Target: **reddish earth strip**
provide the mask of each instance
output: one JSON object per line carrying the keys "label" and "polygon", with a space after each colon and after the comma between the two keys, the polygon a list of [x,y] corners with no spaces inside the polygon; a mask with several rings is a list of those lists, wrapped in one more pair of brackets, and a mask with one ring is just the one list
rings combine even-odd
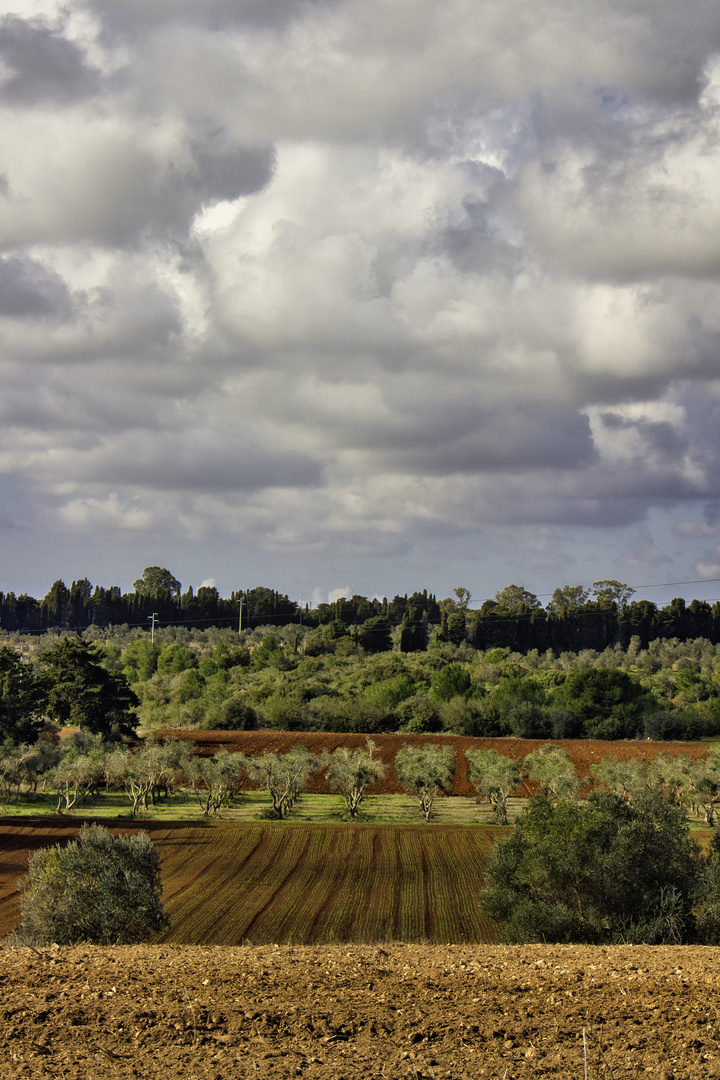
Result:
{"label": "reddish earth strip", "polygon": [[537,1078],[606,1080],[716,1080],[720,1075],[720,949],[693,947],[588,947],[409,946],[237,947],[148,946],[105,948],[0,949],[0,1076],[5,1080],[220,1080],[305,1078],[309,1080],[533,1080]]}
{"label": "reddish earth strip", "polygon": [[[395,754],[405,745],[450,745],[455,749],[457,766],[451,795],[473,796],[476,792],[467,779],[466,749],[495,750],[508,757],[519,759],[550,742],[566,750],[580,777],[589,777],[591,765],[600,763],[604,756],[615,755],[619,760],[638,759],[652,760],[659,752],[671,755],[683,754],[694,759],[705,757],[708,747],[706,743],[678,742],[525,739],[513,738],[478,738],[442,735],[378,734],[371,737],[377,748],[377,755],[386,765],[386,777],[368,789],[370,794],[396,794],[403,791],[394,771]],[[162,737],[170,736],[195,743],[197,754],[210,757],[223,747],[230,752],[242,751],[250,756],[267,752],[284,753],[297,746],[303,746],[318,756],[324,751],[331,753],[338,747],[365,748],[368,736],[360,734],[261,731],[249,732],[208,731],[193,729],[168,729],[156,733]],[[318,774],[311,779],[308,789],[309,793],[329,793],[322,774]]]}

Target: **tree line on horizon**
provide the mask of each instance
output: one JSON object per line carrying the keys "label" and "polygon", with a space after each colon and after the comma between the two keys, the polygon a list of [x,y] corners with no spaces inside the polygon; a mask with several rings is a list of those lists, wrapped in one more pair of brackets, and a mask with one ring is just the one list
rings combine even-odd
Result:
{"label": "tree line on horizon", "polygon": [[500,646],[524,653],[533,650],[576,651],[626,645],[637,637],[645,648],[652,640],[674,638],[682,641],[702,637],[714,644],[720,643],[720,603],[676,598],[663,608],[648,600],[634,600],[632,587],[612,579],[594,582],[591,589],[567,585],[556,588],[545,608],[536,595],[519,585],[509,584],[477,608],[470,608],[471,593],[464,587],[455,588],[453,596],[440,600],[428,589],[381,599],[355,595],[315,606],[301,605],[276,590],[261,586],[233,592],[225,599],[213,585],[182,591],[181,583],[165,567],[147,567],[128,594],[116,587],[93,586],[87,577],[73,581],[69,587],[58,578],[41,601],[26,594],[0,593],[0,630],[26,633],[112,627],[184,626],[190,628],[238,626],[247,629],[291,625],[332,628],[341,637],[351,628],[355,641],[368,651],[388,651],[395,643],[402,652],[424,651],[433,640],[484,649]]}

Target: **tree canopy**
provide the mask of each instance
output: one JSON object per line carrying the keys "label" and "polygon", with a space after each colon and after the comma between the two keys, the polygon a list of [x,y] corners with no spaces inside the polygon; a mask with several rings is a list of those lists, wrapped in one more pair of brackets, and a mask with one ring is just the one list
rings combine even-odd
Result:
{"label": "tree canopy", "polygon": [[47,681],[47,713],[50,718],[63,725],[82,727],[93,733],[113,737],[133,734],[136,717],[135,708],[138,702],[123,673],[109,671],[101,665],[104,655],[100,647],[74,637],[66,637],[41,655],[40,664]]}
{"label": "tree canopy", "polygon": [[691,839],[684,810],[651,793],[631,803],[608,792],[594,792],[586,801],[533,797],[517,821],[513,836],[494,846],[485,874],[486,888],[480,899],[484,912],[502,924],[504,940],[511,942],[608,943],[678,944],[692,936],[692,911],[699,868],[699,851]]}

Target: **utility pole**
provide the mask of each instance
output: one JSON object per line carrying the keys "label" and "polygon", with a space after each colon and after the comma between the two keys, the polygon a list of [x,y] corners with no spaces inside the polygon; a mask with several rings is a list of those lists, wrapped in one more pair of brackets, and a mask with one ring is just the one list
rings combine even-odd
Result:
{"label": "utility pole", "polygon": [[303,596],[301,593],[300,597],[299,614],[300,615],[299,622],[300,627],[302,624],[302,612]]}
{"label": "utility pole", "polygon": [[240,594],[239,609],[238,634],[242,632],[242,610],[243,598],[242,593]]}
{"label": "utility pole", "polygon": [[154,634],[155,622],[158,617],[158,613],[154,613],[147,618],[151,621],[151,645],[154,645]]}

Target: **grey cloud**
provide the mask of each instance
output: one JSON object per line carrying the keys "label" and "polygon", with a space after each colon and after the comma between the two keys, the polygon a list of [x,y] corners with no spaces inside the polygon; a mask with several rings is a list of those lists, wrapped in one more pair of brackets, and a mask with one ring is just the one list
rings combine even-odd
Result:
{"label": "grey cloud", "polygon": [[202,435],[165,435],[160,439],[152,432],[130,432],[116,440],[110,440],[93,452],[72,456],[60,455],[59,461],[71,464],[73,476],[89,485],[109,485],[126,489],[201,493],[246,492],[269,488],[314,486],[320,482],[323,466],[305,454],[277,451],[249,442],[237,442],[228,436],[214,440]]}
{"label": "grey cloud", "polygon": [[458,224],[452,224],[441,230],[437,238],[437,249],[448,254],[455,266],[462,272],[487,273],[515,273],[521,266],[521,255],[518,249],[502,238],[491,203],[469,197],[464,200],[465,219]]}
{"label": "grey cloud", "polygon": [[689,446],[689,438],[668,422],[655,422],[644,419],[631,419],[612,412],[605,412],[600,415],[605,429],[619,431],[633,431],[642,438],[650,451],[674,460],[681,458]]}
{"label": "grey cloud", "polygon": [[41,22],[27,20],[14,15],[5,15],[0,22],[0,59],[11,72],[0,84],[0,100],[25,106],[47,101],[66,104],[97,94],[101,86],[100,74],[88,66],[82,51],[78,46]]}
{"label": "grey cloud", "polygon": [[23,256],[0,258],[0,315],[23,319],[33,319],[51,316],[66,319],[70,316],[72,305],[70,293],[65,283],[60,276],[29,257]]}
{"label": "grey cloud", "polygon": [[251,148],[245,147],[227,148],[216,138],[199,145],[194,154],[198,168],[196,187],[201,200],[231,200],[260,191],[267,185],[271,178],[275,162],[274,148]]}
{"label": "grey cloud", "polygon": [[[77,19],[78,46],[42,24],[9,16],[0,25],[0,49],[7,71],[0,128],[7,182],[0,190],[0,315],[4,432],[0,433],[0,466],[20,477],[51,531],[60,506],[65,535],[113,531],[244,537],[273,552],[333,552],[433,564],[428,544],[468,553],[481,526],[506,529],[502,558],[548,560],[547,552],[512,539],[562,523],[602,549],[619,530],[679,507],[720,520],[718,364],[720,353],[720,201],[717,196],[719,75],[708,61],[720,42],[720,11],[703,0],[562,0],[551,9],[522,0],[500,3],[360,0],[321,4],[231,0],[90,0],[100,33]],[[617,556],[651,563],[665,557],[648,534],[617,540]],[[86,59],[103,51],[117,76],[101,83]],[[68,18],[87,9],[70,0]]]}
{"label": "grey cloud", "polygon": [[272,4],[264,0],[176,0],[169,6],[166,0],[123,0],[122,4],[111,0],[88,0],[88,7],[101,17],[105,30],[135,38],[144,34],[151,27],[164,26],[171,22],[184,22],[205,25],[211,28],[221,29],[228,26],[245,25],[280,28],[310,5],[308,0],[273,0]]}
{"label": "grey cloud", "polygon": [[434,476],[456,473],[489,473],[501,471],[548,469],[582,469],[597,458],[587,417],[572,410],[548,409],[539,405],[532,409],[513,409],[508,403],[489,413],[480,406],[474,409],[466,422],[451,424],[441,439],[432,429],[432,423],[416,422],[412,440],[412,450],[402,452],[392,432],[365,442],[365,446],[375,455],[382,456],[387,467]]}

